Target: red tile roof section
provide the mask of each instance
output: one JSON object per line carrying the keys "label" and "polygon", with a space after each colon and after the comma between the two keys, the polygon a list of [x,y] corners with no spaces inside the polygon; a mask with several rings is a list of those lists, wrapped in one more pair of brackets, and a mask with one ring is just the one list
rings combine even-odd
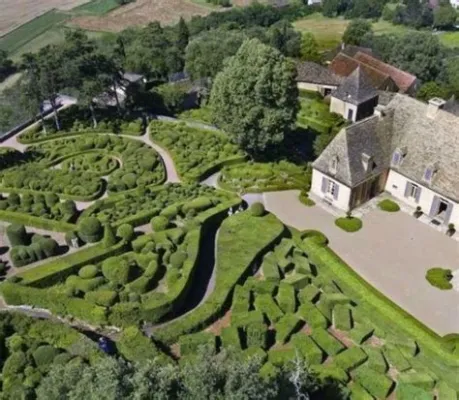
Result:
{"label": "red tile roof section", "polygon": [[343,53],[339,53],[333,60],[329,66],[330,70],[337,75],[345,77],[349,76],[356,68],[360,65],[363,70],[370,80],[375,89],[380,89],[385,90],[387,85],[390,78],[389,74],[382,72],[375,68],[369,65],[359,61]]}
{"label": "red tile roof section", "polygon": [[393,66],[362,52],[357,52],[354,59],[361,63],[368,65],[390,76],[399,88],[402,93],[408,91],[413,85],[416,81],[417,77],[409,73],[401,70]]}

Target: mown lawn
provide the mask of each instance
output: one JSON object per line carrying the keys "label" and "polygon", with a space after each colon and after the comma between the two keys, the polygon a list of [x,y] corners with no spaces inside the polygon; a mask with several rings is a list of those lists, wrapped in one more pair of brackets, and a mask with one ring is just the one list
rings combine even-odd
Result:
{"label": "mown lawn", "polygon": [[[310,32],[314,34],[319,44],[321,50],[329,49],[337,45],[341,42],[341,38],[346,28],[350,21],[343,18],[328,18],[319,13],[314,13],[303,19],[299,20],[294,23],[294,27],[301,32]],[[394,25],[386,21],[381,20],[373,24],[374,33],[379,35],[384,34],[403,34],[414,29],[400,25]]]}

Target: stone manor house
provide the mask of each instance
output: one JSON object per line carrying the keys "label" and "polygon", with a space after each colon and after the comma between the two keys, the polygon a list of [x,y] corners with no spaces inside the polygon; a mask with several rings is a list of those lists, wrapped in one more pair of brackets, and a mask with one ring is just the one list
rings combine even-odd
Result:
{"label": "stone manor house", "polygon": [[[443,109],[446,102],[437,98],[432,99],[426,104],[404,94],[396,93],[386,106],[376,105],[373,113],[342,129],[313,164],[313,173],[311,194],[332,206],[343,211],[352,210],[384,191],[413,208],[419,207],[437,225],[445,225],[452,223],[459,227],[459,118]],[[360,98],[372,104],[377,104],[375,92],[364,83],[362,87],[347,87],[344,93],[357,102]],[[353,81],[359,83],[358,76]]]}

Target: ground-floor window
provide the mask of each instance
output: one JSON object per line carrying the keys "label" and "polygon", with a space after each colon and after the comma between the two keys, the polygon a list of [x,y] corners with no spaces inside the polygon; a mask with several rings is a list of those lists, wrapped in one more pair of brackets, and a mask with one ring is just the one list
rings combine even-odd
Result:
{"label": "ground-floor window", "polygon": [[410,187],[408,195],[408,197],[410,197],[414,199],[417,199],[418,197],[419,186],[415,185],[416,184],[411,184]]}
{"label": "ground-floor window", "polygon": [[337,184],[334,182],[330,180],[328,180],[327,191],[327,193],[331,194],[334,198],[337,190]]}

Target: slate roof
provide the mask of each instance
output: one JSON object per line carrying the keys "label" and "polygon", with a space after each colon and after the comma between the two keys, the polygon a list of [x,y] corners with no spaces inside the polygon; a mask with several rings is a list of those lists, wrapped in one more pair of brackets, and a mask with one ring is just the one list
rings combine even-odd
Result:
{"label": "slate roof", "polygon": [[357,52],[354,57],[354,59],[361,63],[368,65],[381,72],[390,76],[397,86],[402,93],[409,91],[416,82],[417,80],[416,76],[409,73],[401,70],[392,65],[385,63],[378,59],[368,54],[361,52]]}
{"label": "slate roof", "polygon": [[366,74],[369,78],[374,88],[379,89],[384,89],[390,85],[391,77],[386,73],[382,72],[351,57],[343,53],[339,53],[333,60],[329,66],[330,71],[339,76],[346,77],[350,75],[356,68],[360,66],[364,70]]}
{"label": "slate roof", "polygon": [[[313,167],[350,187],[355,187],[364,180],[389,168],[393,169],[410,179],[424,186],[428,186],[434,191],[457,202],[459,198],[459,118],[454,115],[443,110],[438,110],[434,116],[427,116],[428,105],[406,95],[396,94],[393,99],[384,110],[383,117],[375,115],[342,129],[313,164]],[[406,147],[406,154],[398,167],[391,166],[391,158],[395,149]],[[363,153],[373,157],[375,162],[375,169],[370,173],[363,168],[362,157]],[[429,185],[423,179],[426,167],[437,164],[437,171]],[[338,157],[338,167],[335,175],[330,173],[329,169],[332,159]]]}
{"label": "slate roof", "polygon": [[332,97],[334,97],[351,104],[358,105],[378,96],[378,92],[373,87],[368,77],[359,65],[344,81],[337,89],[332,92]]}
{"label": "slate roof", "polygon": [[311,83],[334,86],[338,86],[342,82],[343,78],[334,74],[333,72],[319,64],[312,62],[298,62],[296,65],[297,72],[297,76],[296,80],[299,82],[304,82]]}
{"label": "slate roof", "polygon": [[336,47],[332,50],[326,53],[324,57],[326,62],[330,62],[340,53],[345,53],[343,54],[350,56],[348,57],[353,57],[357,52],[361,52],[369,54],[374,54],[373,49],[369,48],[342,43]]}

